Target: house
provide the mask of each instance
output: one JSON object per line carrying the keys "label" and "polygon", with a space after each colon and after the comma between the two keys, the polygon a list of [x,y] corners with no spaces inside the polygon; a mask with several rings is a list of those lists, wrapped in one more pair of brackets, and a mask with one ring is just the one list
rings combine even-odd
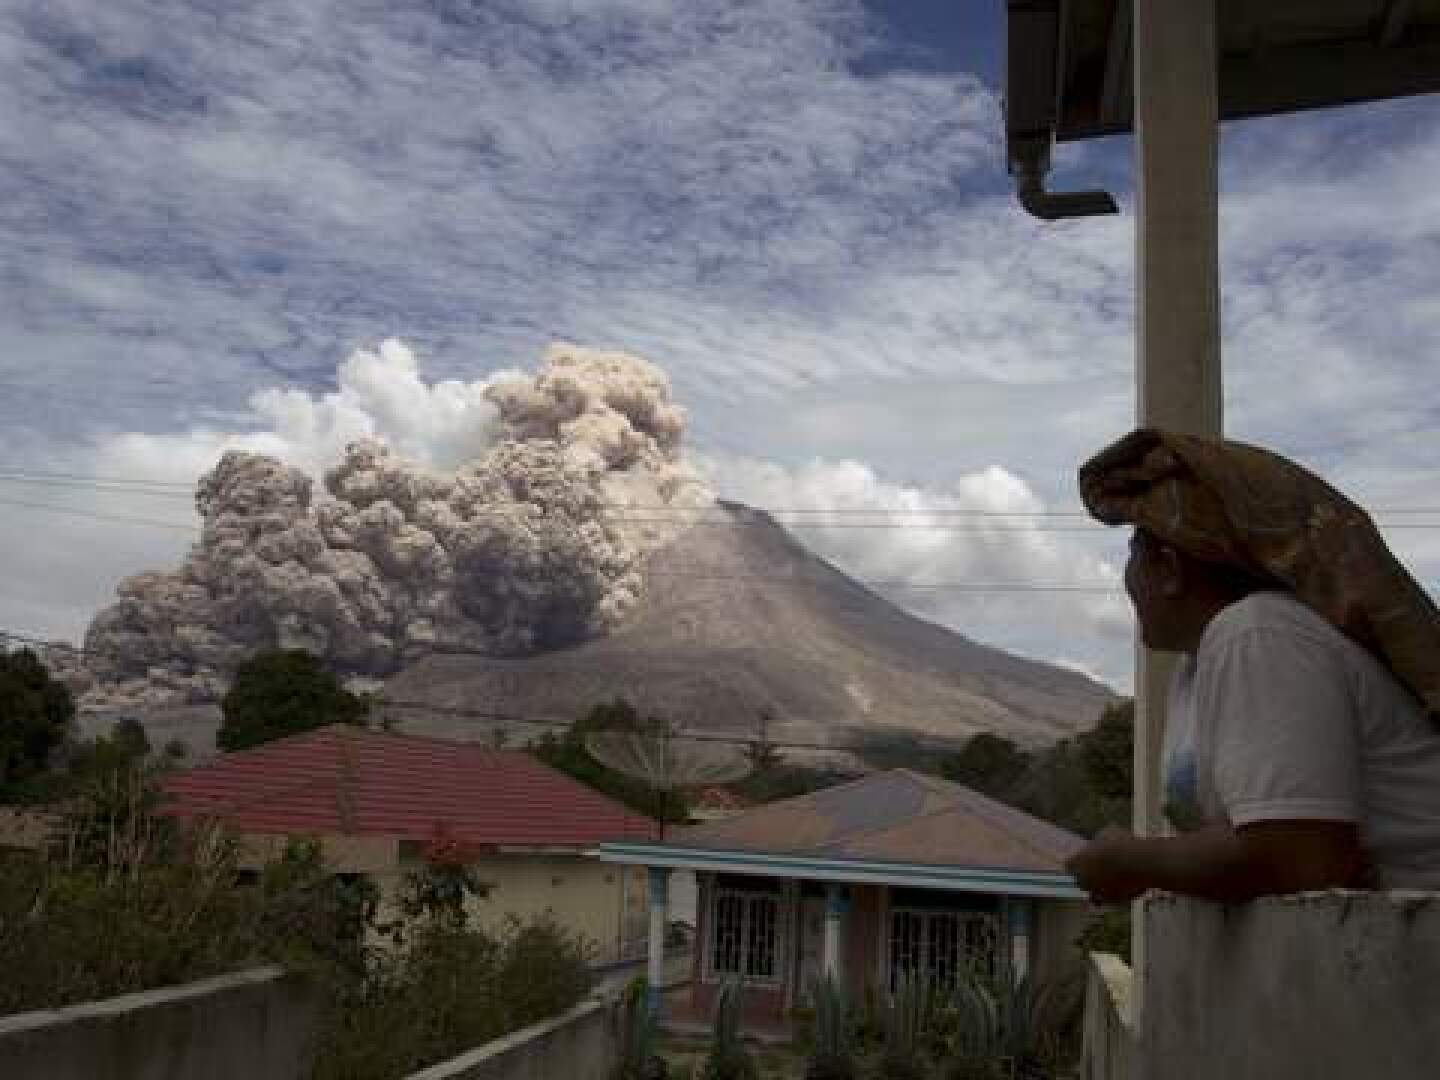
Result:
{"label": "house", "polygon": [[272,856],[291,836],[317,837],[334,872],[369,874],[381,889],[382,903],[394,898],[408,871],[418,868],[437,831],[474,857],[472,864],[490,892],[473,910],[482,925],[497,926],[511,915],[527,918],[549,912],[564,926],[589,938],[601,963],[618,960],[645,927],[640,875],[586,855],[598,842],[616,840],[648,840],[658,834],[653,822],[522,752],[336,724],[234,753],[166,777],[162,812],[183,819],[216,819],[238,832],[254,858]]}
{"label": "house", "polygon": [[[653,919],[663,924],[671,873],[693,871],[698,877],[698,923],[692,987],[673,1020],[709,1018],[720,982],[738,978],[746,987],[746,1021],[752,1028],[784,1030],[791,1009],[805,1002],[811,982],[829,971],[854,993],[895,986],[902,975],[917,974],[942,985],[954,981],[963,964],[975,964],[997,977],[1054,976],[1082,969],[1083,955],[1073,946],[1089,908],[1061,864],[1082,842],[1079,837],[959,785],[901,768],[689,828],[665,841],[616,841],[600,845],[602,861],[649,868]],[[651,965],[659,963],[652,936]]]}

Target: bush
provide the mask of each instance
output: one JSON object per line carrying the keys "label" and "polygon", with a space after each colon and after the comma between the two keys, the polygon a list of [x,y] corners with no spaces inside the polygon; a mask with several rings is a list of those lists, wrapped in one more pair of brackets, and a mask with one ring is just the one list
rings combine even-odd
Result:
{"label": "bush", "polygon": [[578,938],[543,918],[527,922],[511,921],[499,935],[440,919],[420,925],[401,948],[375,949],[368,958],[362,979],[340,987],[317,1056],[313,1080],[393,1080],[570,1008],[591,988],[587,948]]}
{"label": "bush", "polygon": [[298,844],[252,879],[240,866],[235,840],[214,827],[183,831],[149,812],[153,794],[142,771],[131,769],[97,779],[79,794],[52,847],[44,852],[0,852],[0,955],[5,956],[6,978],[0,982],[0,1014],[60,1006],[207,977],[269,961],[311,967],[336,934],[339,903],[313,846]]}
{"label": "bush", "polygon": [[183,826],[155,814],[152,774],[134,765],[87,774],[51,847],[41,852],[0,851],[0,951],[7,973],[0,983],[0,1015],[61,1006],[200,979],[269,961],[313,980],[326,1002],[313,1073],[315,1080],[392,1080],[576,1005],[591,987],[587,944],[547,919],[512,921],[493,935],[467,925],[464,900],[484,888],[466,870],[442,859],[411,877],[401,918],[382,926],[377,920],[377,891],[366,877],[328,873],[316,842],[292,841],[280,857],[258,869],[242,866],[237,839],[214,825]]}

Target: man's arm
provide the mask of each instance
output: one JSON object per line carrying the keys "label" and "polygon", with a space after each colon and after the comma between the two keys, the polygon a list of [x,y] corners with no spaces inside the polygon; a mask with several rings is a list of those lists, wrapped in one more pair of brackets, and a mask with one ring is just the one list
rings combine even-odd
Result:
{"label": "man's arm", "polygon": [[1067,862],[1066,867],[1097,903],[1116,903],[1130,900],[1151,888],[1224,902],[1241,902],[1258,896],[1361,885],[1365,866],[1355,823],[1312,820],[1259,821],[1234,829],[1222,822],[1188,834],[1170,837],[1135,837],[1121,832],[1104,832]]}

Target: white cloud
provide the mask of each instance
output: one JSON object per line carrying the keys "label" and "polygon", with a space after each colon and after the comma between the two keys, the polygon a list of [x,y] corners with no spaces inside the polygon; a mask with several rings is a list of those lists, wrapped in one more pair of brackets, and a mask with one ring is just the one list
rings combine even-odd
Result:
{"label": "white cloud", "polygon": [[1131,626],[1128,603],[1120,593],[1120,569],[1115,557],[1118,534],[1050,510],[1023,480],[998,465],[961,475],[942,488],[889,482],[862,462],[816,460],[791,469],[766,461],[710,457],[700,461],[702,471],[722,496],[769,510],[811,548],[899,604],[976,639],[1040,657],[1080,654],[1112,684],[1127,683]]}
{"label": "white cloud", "polygon": [[[811,459],[862,462],[874,481],[934,498],[969,498],[954,483],[998,463],[1048,508],[1073,510],[1075,465],[1131,422],[1131,217],[1043,225],[1025,217],[1007,191],[996,94],[971,76],[857,65],[882,32],[857,0],[696,0],[681,19],[661,0],[447,0],[393,5],[314,0],[163,0],[143,5],[54,0],[0,11],[0,178],[8,191],[0,229],[0,446],[13,466],[190,480],[224,439],[272,436],[314,461],[369,422],[441,460],[467,453],[472,388],[493,369],[529,360],[553,337],[639,353],[664,365],[692,414],[695,442],[714,456],[770,461],[799,477]],[[1315,465],[1368,505],[1416,506],[1440,485],[1429,370],[1440,331],[1440,197],[1436,99],[1243,124],[1226,131],[1222,211],[1229,429]],[[14,554],[0,587],[15,618],[72,628],[103,578],[172,559],[172,533],[10,509],[0,527]],[[994,597],[951,602],[938,617],[1032,652],[1113,669],[1129,656],[1060,639],[1117,633],[1123,618],[1086,622],[1060,602]],[[336,380],[335,358],[396,333],[415,343],[431,382],[399,373],[383,386]],[[926,557],[995,570],[996,547],[825,539],[876,568],[928,567]],[[1098,144],[1064,156],[1071,174],[1124,175],[1123,148]],[[1426,572],[1440,573],[1434,531],[1394,530],[1395,547]],[[1068,533],[1016,541],[1028,572],[1063,572],[1041,540],[1070,552]],[[184,501],[105,496],[105,512],[185,517]],[[423,391],[432,428],[401,423]],[[1115,559],[1115,541],[1099,541],[1093,557]]]}

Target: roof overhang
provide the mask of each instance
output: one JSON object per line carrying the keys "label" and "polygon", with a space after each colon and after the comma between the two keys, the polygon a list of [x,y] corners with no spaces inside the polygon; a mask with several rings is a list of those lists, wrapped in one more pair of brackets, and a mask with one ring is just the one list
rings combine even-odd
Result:
{"label": "roof overhang", "polygon": [[949,866],[684,847],[665,844],[605,843],[597,849],[601,861],[652,867],[855,884],[882,884],[902,887],[1065,899],[1085,899],[1085,895],[1069,875],[959,866]]}
{"label": "roof overhang", "polygon": [[[1440,0],[1268,0],[1264,4],[1235,0],[1217,0],[1219,114],[1222,120],[1273,115],[1440,91]],[[1023,205],[1034,215],[1047,219],[1115,212],[1115,201],[1104,191],[1051,193],[1044,187],[1053,144],[1128,132],[1133,124],[1132,0],[1007,0],[1007,59],[1004,92],[1008,166]]]}

